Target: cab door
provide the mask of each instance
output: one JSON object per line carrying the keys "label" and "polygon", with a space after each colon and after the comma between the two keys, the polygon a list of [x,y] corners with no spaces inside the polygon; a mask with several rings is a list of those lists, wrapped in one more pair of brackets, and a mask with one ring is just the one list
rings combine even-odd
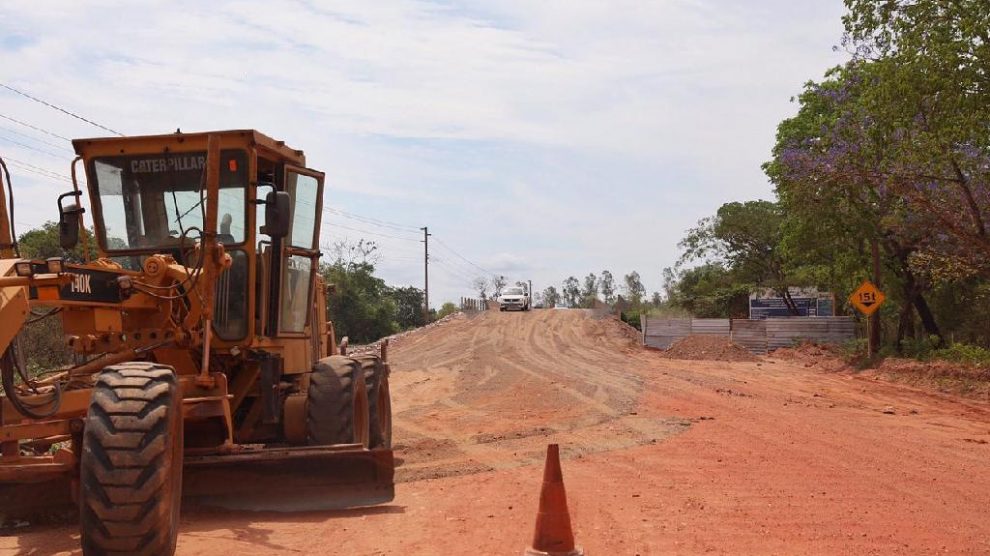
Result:
{"label": "cab door", "polygon": [[281,263],[279,275],[278,336],[304,336],[312,312],[315,280],[319,259],[319,237],[321,222],[324,173],[309,169],[287,166],[284,171],[283,190],[290,194],[292,205],[289,234],[281,241]]}

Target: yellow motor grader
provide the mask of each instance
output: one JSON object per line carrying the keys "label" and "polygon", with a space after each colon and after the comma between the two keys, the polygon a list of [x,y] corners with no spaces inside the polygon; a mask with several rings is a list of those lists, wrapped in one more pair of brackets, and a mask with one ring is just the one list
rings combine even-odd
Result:
{"label": "yellow motor grader", "polygon": [[[70,505],[79,507],[83,553],[172,553],[175,547],[181,498],[223,507],[290,511],[375,504],[392,500],[394,464],[391,448],[391,413],[386,355],[341,356],[327,314],[326,289],[318,271],[324,173],[306,168],[304,154],[253,130],[226,131],[74,140],[73,190],[58,197],[60,243],[63,249],[98,253],[92,260],[70,261],[60,257],[36,260],[20,257],[11,225],[13,190],[0,188],[0,367],[4,395],[0,400],[0,516],[23,515]],[[18,339],[24,327],[42,318],[59,318],[75,364],[38,373],[24,358]],[[89,247],[77,175],[80,163],[85,173],[96,245]]]}

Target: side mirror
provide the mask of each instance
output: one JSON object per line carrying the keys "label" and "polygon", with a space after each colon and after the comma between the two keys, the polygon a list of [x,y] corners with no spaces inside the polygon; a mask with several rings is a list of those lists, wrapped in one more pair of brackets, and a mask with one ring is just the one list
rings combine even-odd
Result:
{"label": "side mirror", "polygon": [[268,193],[264,202],[265,206],[265,225],[261,227],[261,233],[265,234],[273,238],[282,238],[288,235],[290,226],[291,212],[291,199],[288,192],[280,191],[272,191]]}
{"label": "side mirror", "polygon": [[61,247],[66,250],[71,250],[79,243],[80,225],[80,219],[81,215],[85,210],[76,203],[72,203],[68,205],[63,205],[63,200],[67,197],[79,197],[82,193],[73,191],[59,196],[57,200],[59,211],[59,242]]}

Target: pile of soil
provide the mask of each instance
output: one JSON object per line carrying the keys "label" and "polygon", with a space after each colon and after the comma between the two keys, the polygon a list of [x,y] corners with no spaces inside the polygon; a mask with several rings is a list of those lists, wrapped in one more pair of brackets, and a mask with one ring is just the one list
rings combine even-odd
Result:
{"label": "pile of soil", "polygon": [[[448,325],[452,322],[467,318],[464,312],[456,312],[435,321],[424,326],[404,331],[379,340],[370,344],[353,344],[348,347],[347,355],[355,355],[367,353],[379,353],[382,342],[388,339],[390,348],[393,348],[404,343],[413,337],[431,329]],[[338,337],[338,342],[342,339]]]}
{"label": "pile of soil", "polygon": [[697,335],[691,335],[674,342],[670,348],[663,352],[663,356],[670,359],[693,360],[724,361],[750,362],[760,360],[756,356],[744,348],[730,342],[728,338],[721,336]]}
{"label": "pile of soil", "polygon": [[986,400],[990,401],[990,368],[945,361],[921,361],[913,359],[885,358],[876,369],[869,371],[897,382],[901,382],[916,386],[925,387],[970,398]]}
{"label": "pile of soil", "polygon": [[819,344],[811,342],[803,342],[791,347],[778,349],[772,352],[771,358],[802,364],[806,367],[815,367],[823,370],[832,371],[843,370],[847,368],[847,364],[843,359],[836,346],[827,344]]}
{"label": "pile of soil", "polygon": [[610,315],[600,320],[603,325],[607,333],[613,337],[617,337],[621,338],[627,342],[632,346],[638,346],[642,345],[642,333],[634,327],[614,316]]}

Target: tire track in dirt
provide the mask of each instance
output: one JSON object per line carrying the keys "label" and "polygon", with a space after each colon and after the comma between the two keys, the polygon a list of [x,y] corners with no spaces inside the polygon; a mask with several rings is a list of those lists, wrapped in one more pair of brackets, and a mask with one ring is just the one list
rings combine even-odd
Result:
{"label": "tire track in dirt", "polygon": [[[392,355],[396,448],[402,464],[397,470],[397,480],[401,482],[511,468],[541,461],[546,442],[561,442],[565,458],[645,444],[682,431],[690,422],[639,417],[633,412],[642,389],[642,378],[623,369],[630,364],[625,354],[613,349],[619,344],[590,312],[545,310],[525,313],[486,312],[462,320],[458,326],[421,333],[415,343],[395,350]],[[434,381],[437,396],[405,396],[405,389],[418,383],[405,377]],[[426,403],[403,403],[404,399],[429,399]],[[455,386],[449,393],[444,386],[448,382]]]}

